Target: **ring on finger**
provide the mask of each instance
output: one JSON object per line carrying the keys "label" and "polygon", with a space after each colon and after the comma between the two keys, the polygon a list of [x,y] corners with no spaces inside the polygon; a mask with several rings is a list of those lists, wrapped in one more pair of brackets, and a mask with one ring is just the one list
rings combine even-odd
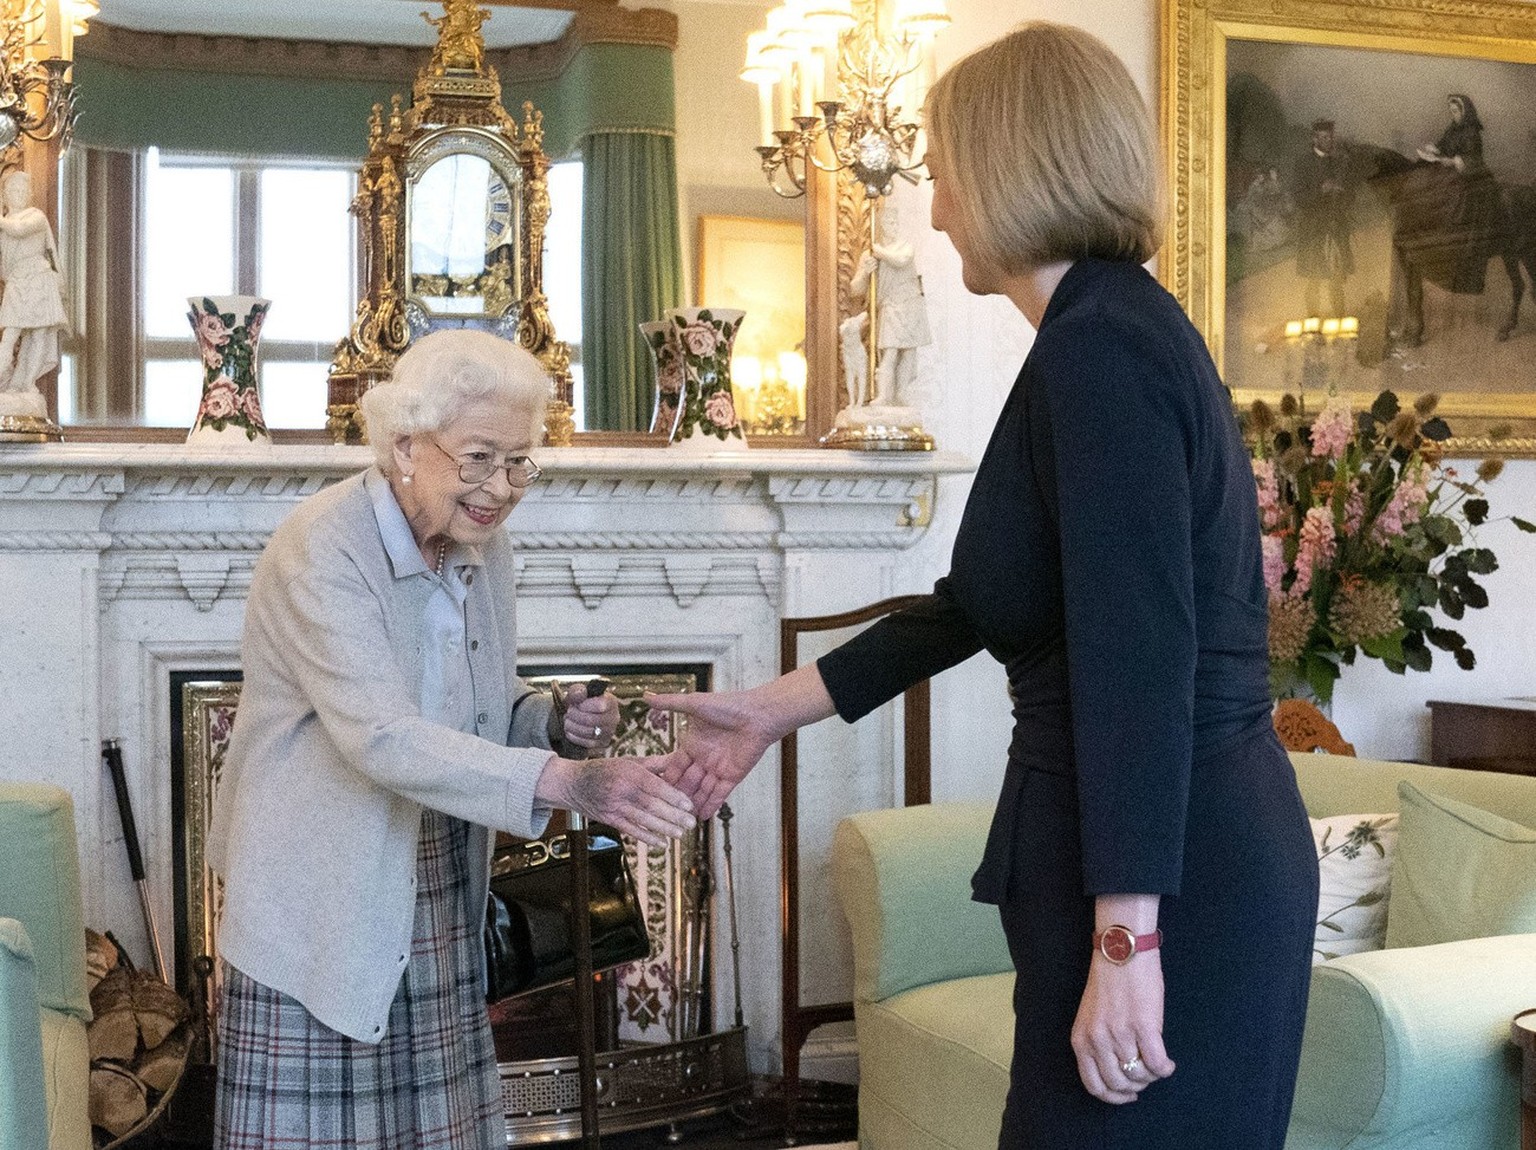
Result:
{"label": "ring on finger", "polygon": [[1120,1068],[1124,1073],[1129,1074],[1142,1065],[1139,1054],[1127,1060],[1120,1063]]}
{"label": "ring on finger", "polygon": [[601,738],[601,726],[594,726],[593,731],[593,738]]}

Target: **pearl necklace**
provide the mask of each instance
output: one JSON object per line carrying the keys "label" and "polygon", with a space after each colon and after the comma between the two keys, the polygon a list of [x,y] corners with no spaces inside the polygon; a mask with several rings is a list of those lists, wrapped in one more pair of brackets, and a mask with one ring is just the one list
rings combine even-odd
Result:
{"label": "pearl necklace", "polygon": [[443,573],[445,562],[447,546],[447,541],[444,540],[439,543],[436,562],[434,570],[437,576],[441,577]]}

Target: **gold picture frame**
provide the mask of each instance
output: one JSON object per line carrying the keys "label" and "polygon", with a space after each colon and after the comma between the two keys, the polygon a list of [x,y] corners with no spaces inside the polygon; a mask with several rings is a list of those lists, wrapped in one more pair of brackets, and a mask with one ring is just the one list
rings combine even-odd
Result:
{"label": "gold picture frame", "polygon": [[[733,347],[733,389],[743,423],[752,434],[778,437],[806,434],[806,364],[805,225],[802,220],[705,215],[698,219],[696,297],[702,306],[743,309],[746,313]],[[800,379],[784,381],[779,356],[798,356]],[[748,359],[760,365],[757,371],[748,370]]]}
{"label": "gold picture frame", "polygon": [[[1304,389],[1307,406],[1321,406],[1320,390],[1337,385],[1360,411],[1384,387],[1409,396],[1434,391],[1456,436],[1448,446],[1456,455],[1536,456],[1536,260],[1521,263],[1525,239],[1512,239],[1525,215],[1515,207],[1499,227],[1477,232],[1468,221],[1472,173],[1464,166],[1419,159],[1419,151],[1466,116],[1449,110],[1448,96],[1476,91],[1486,112],[1471,116],[1487,171],[1505,205],[1522,185],[1536,185],[1536,143],[1526,131],[1527,109],[1536,98],[1536,5],[1478,0],[1165,0],[1162,9],[1162,120],[1172,210],[1158,273],[1203,334],[1238,406]],[[1319,234],[1301,167],[1320,121],[1336,121],[1334,135],[1347,159],[1347,242],[1334,239],[1329,274],[1298,261],[1302,233]],[[1403,179],[1446,180],[1445,228],[1474,274],[1484,236],[1491,253],[1484,272],[1453,280],[1454,291],[1437,287],[1405,210]],[[1328,298],[1359,323],[1359,336],[1325,337],[1321,330],[1286,335],[1286,322],[1315,314],[1308,279]],[[1509,339],[1497,337],[1517,296],[1502,255],[1514,255],[1524,301]],[[1417,343],[1410,281],[1424,282]]]}

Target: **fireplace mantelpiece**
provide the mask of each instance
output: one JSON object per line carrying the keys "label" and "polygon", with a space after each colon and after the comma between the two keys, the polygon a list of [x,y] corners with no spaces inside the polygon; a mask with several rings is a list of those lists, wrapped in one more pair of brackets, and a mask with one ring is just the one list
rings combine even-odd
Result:
{"label": "fireplace mantelpiece", "polygon": [[[136,957],[148,952],[114,809],[99,760],[102,738],[120,737],[162,932],[171,921],[170,673],[237,666],[245,596],[256,559],[274,527],[302,498],[372,462],[367,448],[318,446],[216,454],[170,446],[62,444],[0,448],[0,591],[8,608],[0,628],[0,695],[7,747],[0,778],[46,778],[71,790],[77,807],[87,922],[114,931]],[[938,476],[969,471],[970,462],[947,454],[872,456],[832,451],[770,451],[700,455],[671,450],[568,448],[539,453],[546,475],[508,522],[518,551],[520,657],[524,662],[709,663],[720,688],[759,683],[776,673],[778,618],[846,610],[893,593],[904,549],[921,537]],[[777,1063],[777,783],[767,763],[744,783],[733,800],[746,1005],[755,1070]]]}

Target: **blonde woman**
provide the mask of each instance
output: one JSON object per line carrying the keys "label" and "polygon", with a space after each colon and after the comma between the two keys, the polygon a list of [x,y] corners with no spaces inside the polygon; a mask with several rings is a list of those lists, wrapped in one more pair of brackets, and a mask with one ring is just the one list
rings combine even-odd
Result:
{"label": "blonde woman", "polygon": [[998,905],[1017,970],[1012,1080],[999,1139],[1005,1149],[1280,1150],[1286,1132],[1306,1004],[1317,893],[1316,859],[1293,771],[1271,728],[1267,678],[1267,627],[1254,482],[1227,395],[1198,332],[1142,266],[1159,244],[1159,163],[1147,109],[1123,65],[1103,44],[1075,28],[1032,22],[956,64],[933,88],[926,107],[934,226],[954,241],[970,291],[1007,297],[1039,332],[977,471],[948,574],[924,603],[886,619],[815,663],[750,692],[656,698],[656,703],[691,715],[684,747],[696,761],[682,781],[705,818],[770,745],[797,726],[836,714],[851,722],[917,681],[986,650],[1005,666],[1014,703],[1014,734],[991,834],[973,882],[974,898]]}

